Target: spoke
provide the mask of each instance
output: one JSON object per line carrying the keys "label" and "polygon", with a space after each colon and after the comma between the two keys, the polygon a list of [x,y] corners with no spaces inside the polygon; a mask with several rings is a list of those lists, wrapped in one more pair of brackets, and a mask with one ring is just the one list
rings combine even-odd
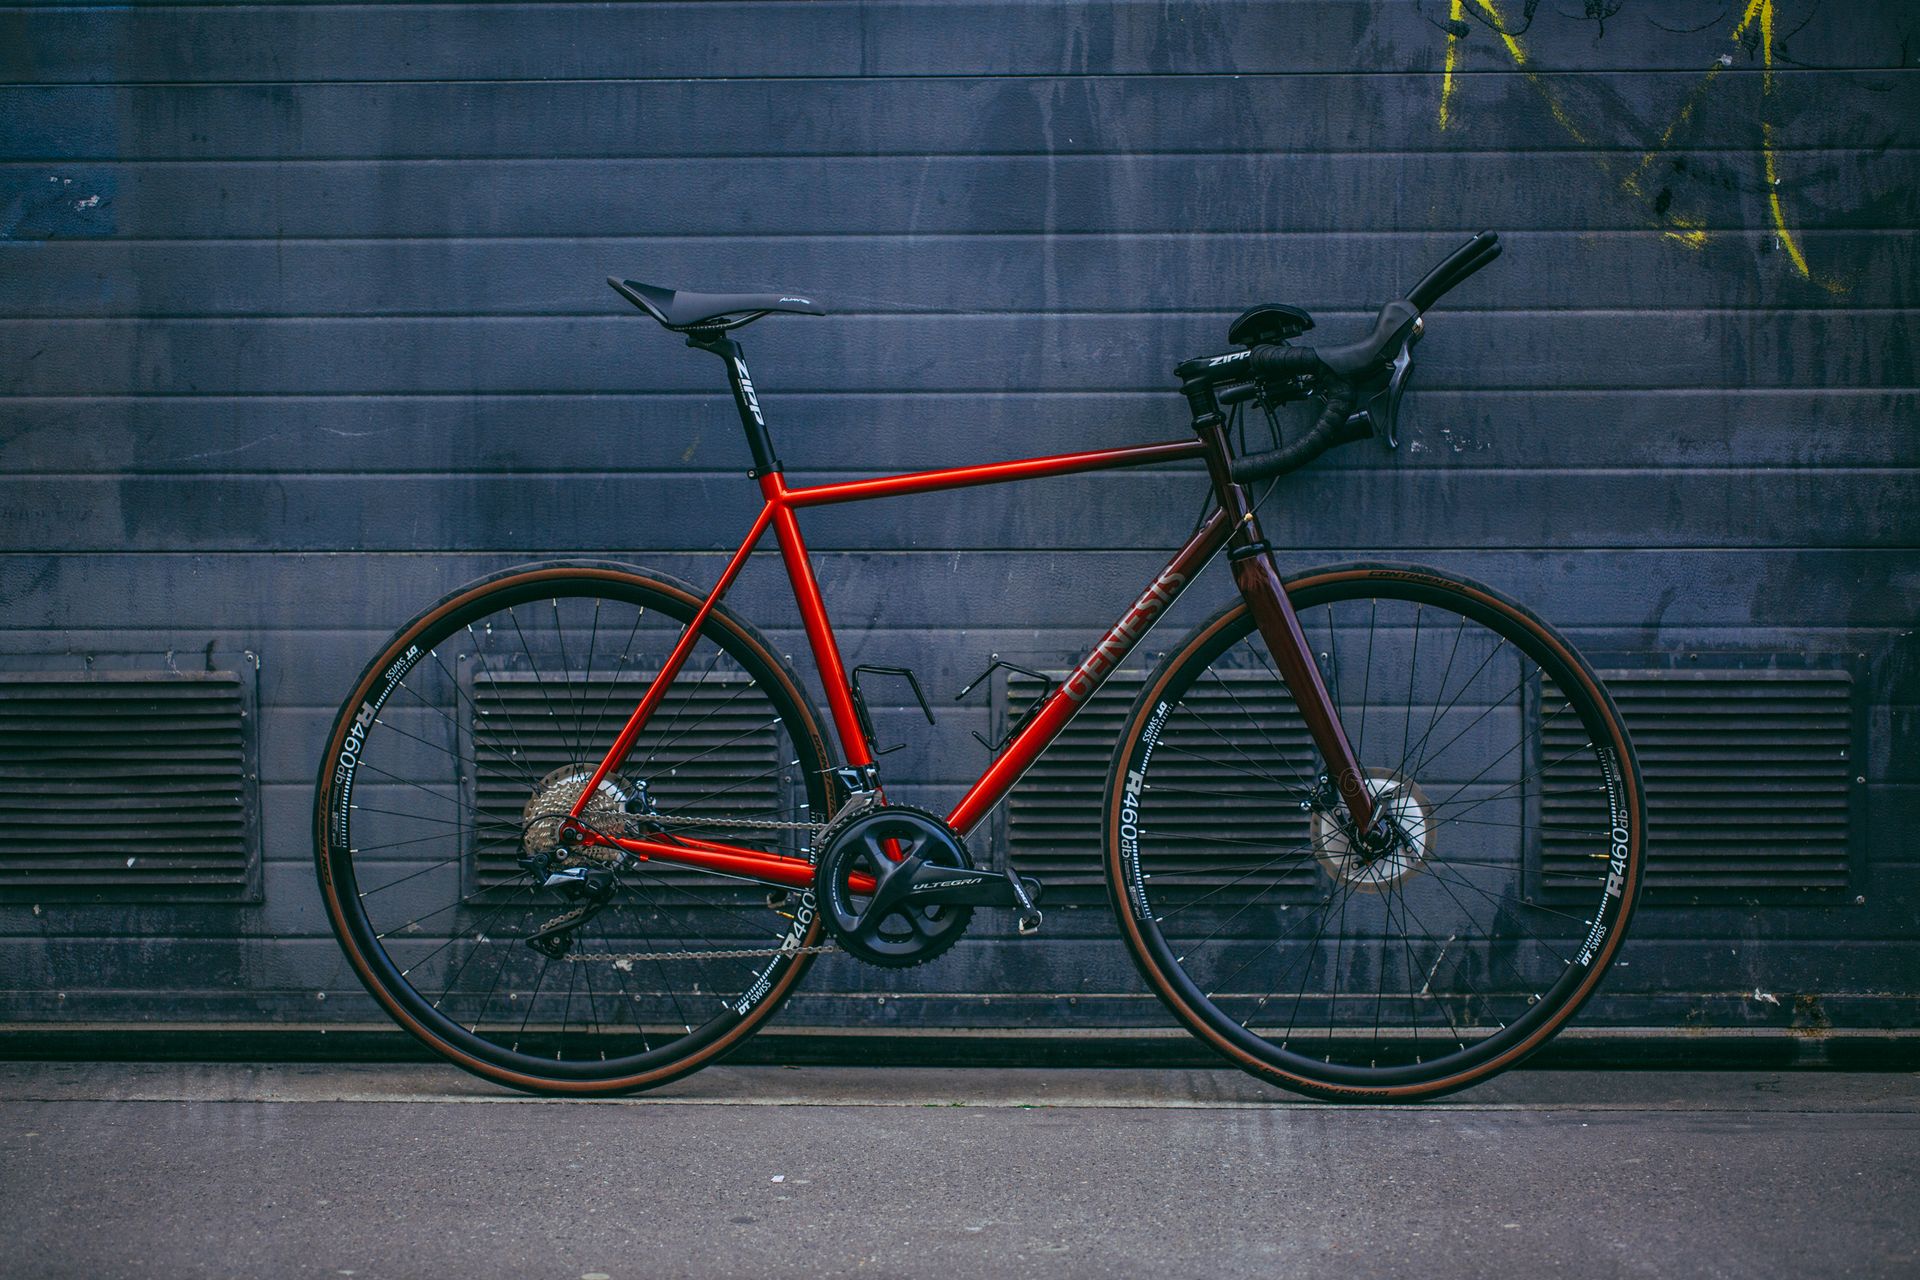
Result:
{"label": "spoke", "polygon": [[[698,681],[693,682],[694,687],[703,686],[707,679],[711,677],[721,658],[725,656],[725,650],[720,648],[716,645],[714,656]],[[686,708],[694,700],[690,697],[682,700],[676,708],[673,716],[662,731],[663,737],[671,734],[673,729],[678,723]],[[658,751],[664,748],[664,744],[653,749],[643,762],[643,766],[652,763]],[[684,669],[684,665],[679,672],[675,673],[673,680],[677,680]],[[655,682],[662,678],[660,674],[656,674]],[[662,693],[662,700],[666,696]],[[671,679],[668,686],[671,687]]]}
{"label": "spoke", "polygon": [[[1418,1023],[1418,1008],[1415,1002],[1418,995],[1428,995],[1445,1019],[1458,1049],[1464,1052],[1466,1046],[1445,999],[1431,992],[1431,978],[1444,958],[1444,942],[1438,952],[1427,982],[1417,993],[1414,985],[1416,976],[1422,969],[1412,947],[1411,937],[1404,932],[1400,940],[1408,963],[1408,983],[1409,1005],[1416,1028]],[[1418,925],[1404,892],[1399,892],[1398,899],[1403,919]]]}
{"label": "spoke", "polygon": [[1407,704],[1403,721],[1402,757],[1395,767],[1396,775],[1404,764],[1407,747],[1411,740],[1410,728],[1412,711],[1416,701],[1418,647],[1423,605],[1417,604],[1411,649],[1409,669]]}
{"label": "spoke", "polygon": [[[758,685],[750,679],[723,683],[735,683],[735,691],[723,701],[709,708],[699,720],[689,725],[670,740],[662,743],[650,751],[647,759],[649,763],[661,753],[695,731],[747,693],[758,689]],[[704,752],[691,758],[696,760],[718,748],[710,748],[708,752]],[[777,715],[771,723],[776,726],[780,721]],[[691,761],[680,761],[681,766]]]}
{"label": "spoke", "polygon": [[[432,1002],[432,1007],[438,1010],[458,984],[459,979],[480,951],[481,945],[493,942],[486,937],[486,932],[499,917],[514,904],[515,899],[510,899],[496,908],[475,927],[475,946],[469,949],[465,958],[451,976],[439,995]],[[530,882],[525,888],[525,895],[530,896],[533,888]]]}
{"label": "spoke", "polygon": [[[1523,673],[1520,681],[1502,697],[1489,703],[1476,717],[1450,739],[1430,757],[1424,751],[1415,766],[1416,775],[1424,771],[1430,760],[1437,760],[1453,745],[1470,732],[1494,712],[1510,708],[1513,699],[1523,691],[1530,677]],[[1503,759],[1525,742],[1524,732],[1518,742],[1498,759]]]}
{"label": "spoke", "polygon": [[1172,833],[1165,833],[1141,827],[1138,832],[1143,836],[1148,834],[1165,835],[1168,839],[1189,840],[1211,843],[1226,843],[1264,849],[1271,848],[1273,842],[1266,840],[1250,840],[1232,837],[1204,835],[1196,832],[1182,832],[1176,836]]}
{"label": "spoke", "polygon": [[[1282,1036],[1281,1047],[1285,1049],[1291,1038],[1311,974],[1319,946],[1332,915],[1330,898],[1327,909],[1323,912],[1321,925],[1308,945],[1305,953],[1307,966],[1301,977],[1300,988],[1296,991],[1287,1027]],[[1343,918],[1346,900],[1353,892],[1353,882],[1349,881],[1336,891]],[[1269,997],[1279,994],[1276,981],[1276,989],[1268,993]]]}
{"label": "spoke", "polygon": [[1365,731],[1370,693],[1370,680],[1376,628],[1378,598],[1374,597],[1370,602],[1368,642],[1365,668],[1363,672],[1363,686],[1360,704],[1360,725],[1354,749],[1356,759],[1364,762]]}
{"label": "spoke", "polygon": [[[510,959],[514,958],[514,948],[503,944],[499,947],[500,959],[486,993],[468,1028],[470,1033],[477,1035],[495,994]],[[534,910],[531,901],[521,916],[522,929],[519,936],[525,936],[524,925]],[[529,885],[526,895],[531,899],[532,889]]]}
{"label": "spoke", "polygon": [[[634,996],[626,982],[625,972],[616,961],[610,967],[623,998],[618,1002],[626,1008],[640,1037],[643,1052],[651,1053],[652,1049],[640,1017],[638,997]],[[603,921],[598,933],[603,947],[611,953],[615,948],[612,937],[605,932]]]}
{"label": "spoke", "polygon": [[[1422,993],[1432,995],[1437,1002],[1444,1004],[1441,998],[1433,993],[1432,983],[1438,977],[1439,967],[1445,958],[1447,948],[1458,939],[1458,934],[1450,934],[1438,953],[1422,986]],[[1465,968],[1456,968],[1454,976],[1491,1012],[1494,1007],[1493,1000],[1480,991],[1466,975]],[[1412,919],[1423,935],[1431,940],[1437,936],[1425,926],[1423,922],[1413,910],[1411,901],[1403,896],[1401,902],[1402,910]],[[1471,923],[1472,919],[1470,915],[1466,918]],[[1494,1018],[1498,1018],[1498,1013],[1493,1013]]]}
{"label": "spoke", "polygon": [[[461,861],[464,855],[459,852],[450,857],[439,861],[419,870],[373,889],[358,891],[357,898],[364,899],[374,894],[380,893],[412,880],[455,862]],[[432,839],[445,839],[445,836],[436,836]]]}
{"label": "spoke", "polygon": [[[644,606],[636,609],[635,618],[628,635],[620,648],[620,653],[615,666],[631,665],[630,651],[640,623],[645,614]],[[616,670],[595,714],[595,724],[599,723],[606,715],[621,674]]]}
{"label": "spoke", "polygon": [[422,784],[393,773],[362,758],[357,765],[359,769],[371,771],[400,784],[411,787],[435,799],[452,806],[457,810],[464,811],[464,804],[457,798],[439,793]]}
{"label": "spoke", "polygon": [[536,982],[531,993],[512,1047],[514,1052],[519,1052],[519,1039],[524,1036],[540,991],[544,984],[544,979],[551,965],[551,960],[543,956],[536,978]]}
{"label": "spoke", "polygon": [[[1295,782],[1306,786],[1307,779],[1288,759],[1286,751],[1273,741],[1258,718],[1244,704],[1228,683],[1209,667],[1207,672],[1235,704],[1242,714],[1260,733],[1282,764],[1292,771]],[[1251,765],[1258,769],[1260,762],[1207,723],[1206,728],[1230,746]],[[1182,709],[1195,719],[1199,719],[1197,710],[1186,706],[1183,698]]]}
{"label": "spoke", "polygon": [[[652,933],[639,924],[637,918],[629,913],[625,902],[615,906],[619,914],[633,921],[641,941],[642,950],[654,958],[649,961],[660,974],[662,988],[667,994],[686,1033],[691,1034],[693,1021],[682,1005],[672,977],[657,957],[661,947],[652,941]],[[653,904],[656,916],[660,915],[660,909],[651,896],[630,881],[622,884]],[[711,980],[702,961],[694,961],[701,974],[701,981],[711,986]],[[691,951],[684,938],[675,938],[681,945],[675,949]]]}
{"label": "spoke", "polygon": [[604,597],[595,595],[586,658],[586,666],[581,684],[581,695],[575,711],[575,729],[583,749],[597,728],[597,721],[589,723],[584,720],[587,705],[592,697],[592,679],[599,618]]}
{"label": "spoke", "polygon": [[[1215,895],[1235,886],[1269,868],[1279,863],[1298,860],[1303,853],[1311,855],[1312,846],[1302,846],[1295,850],[1286,852],[1256,866],[1245,870],[1231,880],[1212,889],[1193,900],[1155,916],[1156,923],[1162,923],[1171,917],[1193,908]],[[1148,875],[1148,879],[1163,878],[1168,875],[1191,874],[1184,872],[1155,872]],[[1220,868],[1221,871],[1232,871],[1234,867]]]}
{"label": "spoke", "polygon": [[[1435,812],[1451,803],[1467,789],[1477,783],[1488,772],[1525,744],[1523,737],[1448,795],[1439,805],[1434,806],[1431,812]],[[1458,820],[1459,816],[1495,799],[1525,782],[1524,776],[1493,794],[1469,804],[1448,820]],[[1594,744],[1589,741],[1559,759],[1544,766],[1541,773],[1594,748]]]}
{"label": "spoke", "polygon": [[1163,738],[1157,750],[1161,752],[1171,752],[1190,757],[1242,775],[1255,778],[1279,788],[1286,785],[1284,781],[1269,774],[1251,772],[1228,763],[1167,741]]}
{"label": "spoke", "polygon": [[[1419,740],[1403,743],[1402,756],[1395,770],[1404,775],[1417,750],[1424,746],[1435,730],[1441,717],[1452,709],[1453,702],[1442,705],[1464,634],[1467,618],[1461,614],[1442,675],[1433,699],[1434,710]],[[1455,696],[1456,703],[1480,672],[1476,670],[1463,686],[1460,694]],[[1492,658],[1490,654],[1482,663],[1482,668]]]}
{"label": "spoke", "polygon": [[[560,655],[560,676],[564,684],[570,669],[570,661],[567,654],[557,597],[550,598],[557,643]],[[579,733],[580,729],[578,707],[576,703],[573,721],[573,734],[568,734],[566,726],[556,719],[555,728],[567,745],[570,753],[575,760],[581,759],[583,754]]]}
{"label": "spoke", "polygon": [[[673,767],[677,769],[685,767],[747,738],[771,728],[776,728],[782,723],[777,715],[774,719],[763,725],[758,724],[750,726],[731,738],[716,744],[693,756],[675,762]],[[694,731],[699,725],[689,726],[688,732]],[[650,754],[649,762],[654,758]]]}
{"label": "spoke", "polygon": [[[467,905],[474,899],[484,894],[512,888],[528,874],[524,871],[509,880],[480,888],[452,902],[397,926],[391,927],[375,934],[375,939],[383,942],[394,934],[403,932],[426,920]],[[401,969],[401,976],[405,977],[410,971],[439,953],[445,946],[458,939],[457,933],[432,952],[411,962],[406,969]]]}
{"label": "spoke", "polygon": [[[352,811],[400,817],[412,821],[458,828],[463,835],[469,828],[465,821],[457,819],[439,818],[417,813],[390,810],[354,803],[349,806]],[[524,834],[524,829],[520,825],[490,819],[485,825]]]}
{"label": "spoke", "polygon": [[[1420,754],[1412,770],[1416,775],[1422,770],[1427,758],[1425,746],[1442,721],[1454,708],[1472,687],[1480,675],[1506,645],[1506,637],[1501,637],[1498,645],[1487,656],[1463,684],[1452,700],[1435,712],[1420,740],[1404,753],[1403,759],[1414,759],[1414,752],[1419,750]],[[1444,676],[1443,683],[1436,697],[1436,701],[1445,694]],[[1515,690],[1516,694],[1525,684],[1524,677],[1521,683]]]}
{"label": "spoke", "polygon": [[[1459,898],[1451,894],[1450,885],[1471,890],[1497,907],[1505,903],[1522,904],[1512,894],[1494,895],[1464,876],[1455,877],[1441,874],[1437,865],[1429,869],[1433,879],[1459,904]],[[1516,917],[1514,923],[1545,950],[1564,964],[1571,963],[1554,946]],[[1490,950],[1496,945],[1490,933],[1486,936]],[[1515,977],[1522,976],[1515,970]],[[1464,913],[1464,904],[1460,904]]]}
{"label": "spoke", "polygon": [[[439,657],[437,647],[428,653],[447,678],[456,698],[464,700],[474,716],[473,737],[478,742],[478,731],[482,719],[493,719],[484,714],[472,697],[460,688],[458,680]],[[538,775],[535,769],[535,757],[526,747],[511,716],[505,716],[508,727],[523,758],[516,766],[515,773],[524,770],[522,777],[530,788],[537,785]],[[490,686],[498,690],[499,684],[490,665],[486,662],[483,647],[471,624],[465,628],[473,645],[473,656],[478,667],[485,672]],[[495,747],[495,752],[512,763],[511,755]],[[453,723],[452,718],[438,708],[433,708]],[[433,705],[420,698],[424,705]]]}
{"label": "spoke", "polygon": [[577,964],[567,964],[568,984],[555,1043],[554,1058],[556,1062],[561,1061],[565,1052],[566,1034],[570,1021],[571,1003],[581,970],[585,966]]}
{"label": "spoke", "polygon": [[[571,750],[565,739],[561,721],[547,692],[546,682],[541,676],[525,636],[512,607],[508,607],[505,611],[528,662],[529,673],[533,678],[532,682],[539,694],[555,727],[556,734],[561,737],[563,746]],[[563,669],[560,676],[564,679],[565,673]]]}

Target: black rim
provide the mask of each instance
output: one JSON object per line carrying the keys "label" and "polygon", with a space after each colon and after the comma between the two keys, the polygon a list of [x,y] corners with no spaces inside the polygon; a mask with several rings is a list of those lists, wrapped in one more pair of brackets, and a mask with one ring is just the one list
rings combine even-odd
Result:
{"label": "black rim", "polygon": [[[1568,1016],[1608,958],[1633,896],[1639,833],[1632,761],[1618,758],[1615,717],[1550,645],[1541,624],[1445,585],[1380,575],[1339,579],[1297,591],[1291,596],[1360,758],[1399,832],[1394,842],[1375,846],[1340,826],[1322,766],[1244,609],[1154,679],[1134,712],[1139,729],[1109,797],[1109,834],[1121,864],[1116,904],[1138,928],[1146,965],[1172,990],[1184,1016],[1279,1073],[1333,1088],[1393,1089],[1455,1078],[1530,1043]],[[1607,809],[1605,827],[1555,818],[1596,790]],[[1591,859],[1542,864],[1542,839],[1593,847]]]}
{"label": "black rim", "polygon": [[[539,883],[571,858],[537,872],[519,860],[548,846],[539,833],[558,829],[548,814],[578,793],[693,611],[687,600],[629,578],[581,575],[508,580],[479,593],[382,657],[361,697],[343,712],[321,831],[325,861],[349,937],[379,989],[445,1048],[534,1079],[589,1082],[657,1073],[700,1054],[772,1010],[767,1001],[804,957],[793,950],[818,940],[810,900],[682,868],[639,867],[608,872],[612,892],[557,959],[528,947],[527,936],[585,901]],[[828,792],[813,722],[754,644],[718,612],[622,771],[601,786],[595,820],[723,839],[809,858],[813,815],[825,820]]]}

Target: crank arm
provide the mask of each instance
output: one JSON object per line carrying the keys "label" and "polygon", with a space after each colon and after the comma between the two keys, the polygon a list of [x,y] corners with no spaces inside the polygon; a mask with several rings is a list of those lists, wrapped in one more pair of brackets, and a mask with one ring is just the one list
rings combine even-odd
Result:
{"label": "crank arm", "polygon": [[1038,880],[1015,878],[1011,872],[998,874],[980,869],[953,867],[922,862],[907,873],[909,882],[902,896],[915,902],[1005,908],[1031,912],[1042,890]]}

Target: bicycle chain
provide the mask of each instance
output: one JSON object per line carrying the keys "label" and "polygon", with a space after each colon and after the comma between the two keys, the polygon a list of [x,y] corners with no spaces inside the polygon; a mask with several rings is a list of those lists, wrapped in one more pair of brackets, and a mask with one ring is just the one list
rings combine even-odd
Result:
{"label": "bicycle chain", "polygon": [[[792,948],[727,949],[706,951],[633,952],[588,952],[570,953],[564,958],[573,963],[657,962],[687,960],[749,959],[786,954],[795,956],[821,954],[839,951],[838,946],[830,941],[822,944]],[[698,826],[761,829],[804,830],[815,839],[825,830],[826,824],[756,819],[739,819],[651,814],[635,816],[650,824],[663,827]]]}
{"label": "bicycle chain", "polygon": [[792,948],[736,949],[705,951],[649,952],[614,953],[610,952],[592,952],[568,953],[565,958],[571,962],[611,963],[648,961],[742,959],[784,955],[813,955],[839,951],[837,944],[828,943]]}

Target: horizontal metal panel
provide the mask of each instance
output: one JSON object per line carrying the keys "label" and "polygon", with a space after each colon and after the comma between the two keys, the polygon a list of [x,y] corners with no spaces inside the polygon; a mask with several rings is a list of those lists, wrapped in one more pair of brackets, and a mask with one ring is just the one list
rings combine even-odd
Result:
{"label": "horizontal metal panel", "polygon": [[[626,474],[738,471],[749,459],[731,400],[718,385],[706,392],[608,397],[566,395],[360,398],[167,396],[13,400],[6,407],[9,430],[0,434],[0,472],[102,474],[137,468],[145,476],[198,474],[299,476],[316,473],[492,475],[617,469]],[[1391,466],[1429,477],[1442,470],[1735,467],[1920,467],[1920,434],[1905,425],[1920,418],[1920,393],[1911,389],[1581,392],[1543,386],[1490,394],[1417,387],[1403,405],[1401,425],[1408,452]],[[904,386],[869,396],[781,394],[773,418],[790,484],[1171,438],[1179,429],[1177,392],[1077,395],[1005,392],[991,396],[920,391]],[[1382,474],[1379,454],[1339,449],[1317,462],[1310,475],[1345,470]],[[862,425],[858,458],[837,446],[838,433],[854,421]]]}
{"label": "horizontal metal panel", "polygon": [[[48,186],[47,164],[0,166],[0,196],[14,209],[14,236],[27,239],[87,237],[596,236],[637,226],[659,235],[731,235],[1158,232],[1181,234],[1228,232],[1463,231],[1463,209],[1473,210],[1467,230],[1671,230],[1647,201],[1620,198],[1611,157],[1556,151],[1526,158],[1527,182],[1513,182],[1513,159],[1498,152],[1459,154],[1407,148],[1429,136],[1425,125],[1391,154],[1325,155],[1274,153],[1181,156],[743,157],[644,160],[298,161],[247,164],[85,161],[59,167],[59,188]],[[1860,147],[1822,151],[1793,166],[1795,207],[1816,206],[1824,229],[1910,228],[1920,207],[1920,152]],[[1760,154],[1669,151],[1665,159],[1712,180],[1686,186],[1688,215],[1717,230],[1765,230],[1773,226],[1769,202],[1754,195]],[[1766,278],[1797,290],[1798,270],[1783,251],[1763,251]],[[1380,200],[1383,189],[1449,190],[1448,201]],[[1697,270],[1695,251],[1674,247],[1676,269]],[[592,200],[554,200],[556,191],[591,190]],[[832,290],[789,281],[831,299]],[[1377,209],[1379,224],[1358,225]]]}
{"label": "horizontal metal panel", "polygon": [[239,673],[109,672],[97,674],[11,671],[0,673],[0,897],[198,900],[245,900],[255,882],[256,780],[250,765],[250,681]]}
{"label": "horizontal metal panel", "polygon": [[[447,318],[320,320],[0,321],[0,367],[11,368],[10,395],[170,394],[188,386],[202,393],[319,393],[630,392],[638,384],[658,390],[716,391],[718,367],[635,312],[632,316],[497,319]],[[1755,313],[1452,313],[1434,322],[1420,351],[1423,386],[1492,389],[1516,385],[1628,389],[1736,383],[1751,386],[1912,386],[1920,377],[1906,314],[1874,311]],[[780,317],[765,321],[745,343],[775,422],[782,391],[897,391],[903,363],[914,366],[916,386],[929,390],[1176,390],[1168,368],[1175,359],[1217,351],[1237,298],[1226,294],[1211,315]],[[1636,351],[1633,361],[1594,360],[1590,352],[1612,346]]]}
{"label": "horizontal metal panel", "polygon": [[[1754,41],[1732,39],[1741,26],[1739,6],[1722,7],[1714,21],[1677,23],[1642,14],[1548,9],[1509,29],[1513,45],[1480,24],[1455,45],[1434,15],[1414,5],[1366,5],[1347,0],[1299,0],[1283,5],[1244,0],[1121,0],[1093,6],[1058,0],[924,4],[908,0],[751,3],[717,4],[146,5],[97,8],[39,5],[13,10],[0,51],[0,77],[14,81],[249,81],[693,77],[740,78],[874,75],[1248,74],[1327,71],[1400,77],[1409,72],[1512,70],[1517,47],[1531,73],[1644,66],[1704,72],[1720,64],[1752,70],[1759,64]],[[1844,20],[1809,20],[1778,32],[1780,62],[1791,67],[1903,68],[1913,29],[1897,5],[1850,7]]]}
{"label": "horizontal metal panel", "polygon": [[[1416,128],[1434,150],[1564,151],[1571,143],[1546,96],[1468,74],[1456,77],[1454,107],[1472,127],[1433,129],[1442,87],[1439,79],[1357,75],[1226,78],[1219,76],[820,78],[768,80],[533,80],[488,85],[423,82],[0,87],[0,154],[50,161],[90,159],[284,159],[713,156],[749,151],[790,156],[909,155],[980,152],[1066,154],[1260,151],[1270,153],[1383,150]],[[1763,102],[1780,118],[1777,146],[1857,146],[1861,117],[1874,121],[1877,139],[1898,147],[1920,140],[1920,89],[1909,75],[1827,77],[1783,68],[1769,88],[1753,75],[1722,76],[1689,118],[1686,146],[1750,151]],[[1591,147],[1642,147],[1658,123],[1615,109],[1622,100],[1678,105],[1700,83],[1700,71],[1632,70],[1586,75],[1555,86],[1562,110],[1578,115]],[[633,128],[644,119],[672,119],[672,129]]]}
{"label": "horizontal metal panel", "polygon": [[[615,551],[638,544],[662,549],[709,544],[717,530],[749,527],[762,500],[745,477],[731,472],[716,476],[653,475],[620,481],[628,501],[576,504],[577,476],[323,477],[0,479],[0,505],[28,509],[11,530],[16,548],[49,551],[102,549],[245,550],[264,540],[290,550],[424,550],[532,545]],[[1293,501],[1264,521],[1268,537],[1295,546],[1327,528],[1324,511],[1343,511],[1350,531],[1381,547],[1586,545],[1659,546],[1678,540],[1697,547],[1858,546],[1879,538],[1920,543],[1920,488],[1908,472],[1774,471],[1544,473],[1483,471],[1438,479],[1415,462],[1375,455],[1376,470],[1312,473],[1288,485]],[[1102,548],[1112,543],[1112,526],[1086,520],[1087,508],[1132,512],[1132,535],[1148,545],[1175,543],[1190,527],[1206,483],[1197,471],[1140,470],[917,497],[909,531],[874,520],[871,507],[846,504],[803,515],[809,545],[820,549],[961,548]],[[1616,512],[1660,510],[1660,522],[1623,527]],[[690,507],[708,515],[696,525],[684,517]],[[1435,517],[1434,503],[1451,501],[1444,519]],[[349,524],[334,519],[343,510],[359,511]]]}
{"label": "horizontal metal panel", "polygon": [[[1223,903],[1275,890],[1305,892],[1315,881],[1314,863],[1291,861],[1281,870],[1266,870],[1274,850],[1306,843],[1308,823],[1296,797],[1260,782],[1250,771],[1285,777],[1306,775],[1317,757],[1286,690],[1263,672],[1222,672],[1220,681],[1191,689],[1181,705],[1200,718],[1171,720],[1161,738],[1153,773],[1158,788],[1152,825],[1156,858],[1191,860],[1215,871],[1191,884],[1229,886],[1218,900]],[[1065,889],[1069,901],[1088,901],[1106,880],[1101,823],[1110,763],[1119,736],[1146,677],[1140,672],[1123,671],[1113,674],[1022,779],[1006,801],[1006,843],[1015,867],[1040,879],[1051,894]],[[1005,701],[1015,712],[1030,703],[1043,687],[1029,676],[1009,674]],[[1232,744],[1237,769],[1224,769],[1202,758],[1219,750],[1222,735]]]}
{"label": "horizontal metal panel", "polygon": [[[0,568],[14,585],[8,603],[12,625],[60,632],[100,626],[133,631],[312,628],[314,601],[325,602],[328,629],[363,628],[369,643],[313,699],[328,706],[393,624],[463,582],[549,553],[518,545],[512,550],[423,554],[284,553],[0,555]],[[1464,570],[1570,628],[1645,628],[1656,614],[1663,634],[1710,627],[1800,629],[1814,616],[1826,627],[1908,629],[1914,617],[1913,555],[1905,549],[1871,547],[1842,550],[1456,550],[1432,557]],[[1063,649],[1100,633],[1166,562],[1166,552],[1117,548],[1066,557],[1047,549],[954,556],[909,550],[815,554],[815,565],[830,612],[836,620],[875,619],[882,630],[929,631],[1015,623],[1063,630]],[[701,583],[713,582],[733,548],[681,553],[633,547],[614,557]],[[1298,571],[1326,561],[1382,554],[1333,523],[1321,539],[1279,552],[1283,570]],[[728,602],[750,619],[791,618],[791,593],[778,577],[747,573]],[[1190,597],[1221,603],[1232,586],[1223,577]],[[298,592],[261,592],[260,581],[298,581]],[[909,531],[914,502],[894,504]],[[1770,587],[1756,598],[1750,585],[1758,580]],[[785,650],[803,659],[803,643]],[[736,531],[714,532],[715,545]]]}
{"label": "horizontal metal panel", "polygon": [[[664,816],[709,819],[781,817],[795,803],[778,776],[783,733],[749,680],[683,672],[670,686],[619,775],[647,783],[651,799]],[[595,768],[657,673],[587,674],[498,672],[473,680],[466,719],[477,762],[472,791],[480,821],[518,829],[531,794],[526,778],[543,778],[570,763]],[[519,875],[519,845],[495,842],[469,852],[478,883],[497,884]],[[701,825],[695,835],[765,846],[807,844],[790,831],[774,838],[747,828]],[[712,884],[712,877],[694,871],[649,870],[648,882]],[[671,768],[648,768],[651,753],[662,746],[672,749]],[[557,717],[554,709],[576,700],[593,710],[579,717]]]}
{"label": "horizontal metal panel", "polygon": [[[1279,256],[1269,234],[1248,232],[1201,236],[1120,233],[1062,237],[877,235],[722,239],[702,236],[483,240],[232,240],[155,243],[98,239],[0,244],[0,264],[8,271],[7,313],[35,317],[535,315],[634,315],[630,305],[598,282],[610,270],[677,287],[807,287],[831,312],[906,315],[931,311],[999,314],[1220,312],[1222,282],[1263,264],[1248,286],[1312,311],[1322,325],[1360,327],[1354,300],[1395,294],[1459,244],[1458,234],[1289,235]],[[1503,236],[1504,252],[1530,269],[1476,278],[1473,309],[1746,310],[1753,302],[1752,265],[1775,231],[1724,232],[1702,252],[1697,272],[1671,273],[1671,243],[1651,230],[1604,233],[1532,232]],[[1846,293],[1813,290],[1798,304],[1816,310],[1915,305],[1920,285],[1907,269],[1920,234],[1877,230],[1812,232],[1804,249],[1822,261],[1846,260],[1861,277]],[[1151,303],[1115,281],[1154,280]],[[76,276],[102,282],[84,293],[71,288]]]}
{"label": "horizontal metal panel", "polygon": [[[1644,775],[1648,812],[1646,888],[1649,902],[1757,897],[1771,900],[1842,891],[1852,883],[1856,713],[1852,676],[1845,669],[1680,669],[1616,669],[1601,673],[1633,737]],[[1606,842],[1573,834],[1607,830],[1605,797],[1595,768],[1582,773],[1566,760],[1587,741],[1578,723],[1554,714],[1559,703],[1544,707],[1541,886],[1550,897],[1591,882],[1593,859],[1607,857]]]}

